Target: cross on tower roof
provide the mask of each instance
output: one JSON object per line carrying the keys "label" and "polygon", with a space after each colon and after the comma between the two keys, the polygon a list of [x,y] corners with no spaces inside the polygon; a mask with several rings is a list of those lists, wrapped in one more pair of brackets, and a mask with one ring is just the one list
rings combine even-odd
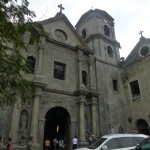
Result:
{"label": "cross on tower roof", "polygon": [[62,13],[62,10],[66,9],[61,5],[63,4],[61,4],[57,6],[60,8],[60,13]]}
{"label": "cross on tower roof", "polygon": [[142,33],[145,32],[140,30],[140,31],[139,35],[140,33],[142,38],[143,37]]}

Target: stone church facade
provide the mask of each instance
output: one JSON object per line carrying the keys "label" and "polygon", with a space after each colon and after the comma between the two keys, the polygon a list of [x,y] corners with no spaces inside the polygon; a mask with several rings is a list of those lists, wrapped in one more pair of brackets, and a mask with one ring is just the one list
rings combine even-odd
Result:
{"label": "stone church facade", "polygon": [[40,22],[48,34],[46,38],[42,40],[42,44],[38,45],[28,45],[28,33],[24,37],[28,47],[28,52],[23,54],[27,59],[27,63],[33,67],[33,74],[29,74],[25,77],[34,83],[36,88],[36,92],[31,104],[22,104],[19,96],[17,101],[12,107],[8,106],[3,110],[0,111],[0,129],[1,145],[5,143],[8,136],[12,137],[12,141],[16,149],[24,149],[27,141],[31,135],[34,136],[34,148],[42,150],[44,141],[48,138],[52,142],[54,138],[62,138],[66,141],[68,149],[70,150],[72,146],[72,138],[77,134],[79,146],[87,145],[89,135],[94,134],[96,138],[106,134],[110,134],[113,128],[114,133],[134,132],[149,134],[149,125],[150,115],[148,110],[150,93],[149,90],[149,64],[150,58],[149,56],[150,40],[142,37],[126,60],[120,58],[119,51],[120,43],[116,40],[114,26],[114,20],[107,12],[97,9],[89,11],[82,15],[74,28],[68,19],[61,11],[54,17]]}

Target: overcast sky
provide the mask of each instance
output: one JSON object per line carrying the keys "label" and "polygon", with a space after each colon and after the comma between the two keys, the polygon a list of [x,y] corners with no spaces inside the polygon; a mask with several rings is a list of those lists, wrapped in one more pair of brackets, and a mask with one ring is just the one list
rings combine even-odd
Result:
{"label": "overcast sky", "polygon": [[127,56],[131,51],[139,40],[140,36],[139,31],[140,33],[140,30],[144,31],[143,36],[147,38],[150,38],[150,0],[29,0],[29,8],[34,11],[35,11],[37,16],[36,20],[43,20],[52,17],[54,17],[59,10],[58,5],[62,4],[65,9],[63,12],[72,24],[74,26],[82,15],[89,10],[93,8],[95,9],[97,8],[105,11],[111,16],[115,19],[115,26],[116,38],[118,42],[120,42],[122,48],[120,49],[120,53],[121,57],[127,57]]}

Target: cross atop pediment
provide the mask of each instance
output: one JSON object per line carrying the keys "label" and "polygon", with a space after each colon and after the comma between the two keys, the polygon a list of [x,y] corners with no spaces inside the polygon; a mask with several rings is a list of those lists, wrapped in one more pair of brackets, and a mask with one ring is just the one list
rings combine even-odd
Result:
{"label": "cross atop pediment", "polygon": [[61,5],[63,4],[61,4],[57,6],[60,8],[60,13],[62,13],[62,10],[66,9]]}
{"label": "cross atop pediment", "polygon": [[142,38],[143,37],[142,33],[145,32],[140,30],[140,31],[139,35],[140,33]]}

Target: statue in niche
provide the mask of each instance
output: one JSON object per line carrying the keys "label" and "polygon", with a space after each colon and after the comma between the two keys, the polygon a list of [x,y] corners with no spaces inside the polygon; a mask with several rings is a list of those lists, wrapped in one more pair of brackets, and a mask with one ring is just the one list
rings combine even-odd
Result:
{"label": "statue in niche", "polygon": [[19,132],[20,140],[20,145],[22,145],[22,146],[26,144],[27,140],[27,136],[28,130],[27,132],[28,118],[28,114],[27,110],[23,110],[22,112],[21,110],[20,123],[20,128]]}
{"label": "statue in niche", "polygon": [[27,129],[28,116],[28,112],[25,110],[24,109],[21,113],[20,124],[20,129],[22,130]]}

